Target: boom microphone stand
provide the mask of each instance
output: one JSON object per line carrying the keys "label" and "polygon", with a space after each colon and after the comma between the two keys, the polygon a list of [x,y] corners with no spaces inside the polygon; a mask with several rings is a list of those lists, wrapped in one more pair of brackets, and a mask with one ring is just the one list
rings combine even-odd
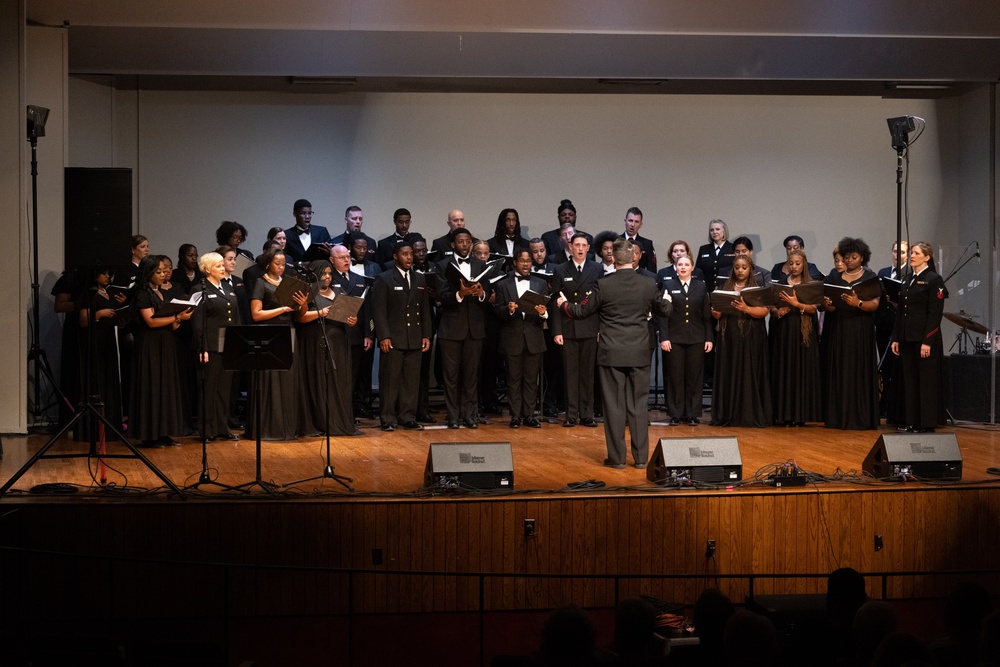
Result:
{"label": "boom microphone stand", "polygon": [[307,482],[323,479],[330,479],[336,482],[351,492],[355,491],[349,483],[353,483],[353,478],[337,475],[331,461],[330,407],[329,386],[331,379],[331,369],[336,370],[336,366],[329,348],[329,341],[326,334],[325,317],[319,315],[319,309],[318,304],[314,302],[317,311],[319,324],[321,331],[321,346],[326,362],[324,366],[324,385],[323,392],[324,396],[326,465],[322,474],[307,478],[287,483],[282,488],[288,487]]}
{"label": "boom microphone stand", "polygon": [[[212,479],[209,472],[207,456],[207,397],[208,353],[207,349],[208,305],[208,299],[204,297],[198,307],[205,309],[201,315],[200,342],[198,349],[198,366],[200,374],[200,383],[201,395],[199,403],[201,412],[200,423],[202,454],[202,467],[198,481],[184,488],[186,489],[197,489],[202,486],[214,486],[226,490],[243,490],[236,487],[220,483]],[[201,277],[201,288],[203,296],[207,298],[207,278]],[[202,355],[206,355],[205,361],[202,363]]]}

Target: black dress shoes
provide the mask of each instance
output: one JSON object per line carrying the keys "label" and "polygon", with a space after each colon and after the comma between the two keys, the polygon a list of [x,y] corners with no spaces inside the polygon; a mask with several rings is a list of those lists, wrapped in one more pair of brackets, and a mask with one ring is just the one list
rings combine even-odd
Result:
{"label": "black dress shoes", "polygon": [[537,419],[533,417],[529,417],[523,421],[525,426],[533,428],[541,428],[541,423]]}
{"label": "black dress shoes", "polygon": [[512,417],[509,423],[509,427],[513,429],[520,428],[521,424],[521,419],[517,417]]}
{"label": "black dress shoes", "polygon": [[584,418],[580,420],[580,425],[587,427],[594,428],[598,426],[598,422],[593,418]]}
{"label": "black dress shoes", "polygon": [[436,419],[428,414],[420,414],[416,416],[417,423],[418,422],[426,424],[431,424],[436,423]]}
{"label": "black dress shoes", "polygon": [[609,459],[605,459],[603,462],[603,466],[615,469],[625,469],[626,465],[623,463],[614,463]]}
{"label": "black dress shoes", "polygon": [[387,432],[393,432],[395,431],[395,427],[393,424],[389,423],[383,423],[380,427],[382,431]]}
{"label": "black dress shoes", "polygon": [[168,436],[162,436],[158,439],[160,443],[165,446],[180,446],[181,444],[180,442]]}
{"label": "black dress shoes", "polygon": [[217,435],[212,438],[213,441],[236,441],[240,439],[240,436],[234,433],[229,433],[227,434],[223,434]]}
{"label": "black dress shoes", "polygon": [[634,463],[634,467],[637,469],[644,469],[648,466],[646,462],[642,462],[640,463]]}
{"label": "black dress shoes", "polygon": [[419,431],[424,430],[424,428],[421,424],[416,421],[411,421],[407,422],[401,422],[399,425],[400,428],[404,430]]}
{"label": "black dress shoes", "polygon": [[463,420],[462,423],[466,428],[477,429],[479,426],[477,419],[468,418]]}
{"label": "black dress shoes", "polygon": [[564,427],[571,427],[576,426],[578,422],[576,418],[567,418],[563,424]]}
{"label": "black dress shoes", "polygon": [[447,428],[450,429],[458,429],[460,424],[456,421],[448,421],[447,424]]}

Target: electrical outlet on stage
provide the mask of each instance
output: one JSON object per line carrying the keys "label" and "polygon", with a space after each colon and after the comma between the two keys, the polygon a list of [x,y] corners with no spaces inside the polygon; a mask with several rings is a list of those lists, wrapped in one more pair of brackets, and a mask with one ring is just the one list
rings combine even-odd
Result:
{"label": "electrical outlet on stage", "polygon": [[525,540],[532,538],[536,536],[535,527],[535,519],[524,519],[523,528],[523,535]]}

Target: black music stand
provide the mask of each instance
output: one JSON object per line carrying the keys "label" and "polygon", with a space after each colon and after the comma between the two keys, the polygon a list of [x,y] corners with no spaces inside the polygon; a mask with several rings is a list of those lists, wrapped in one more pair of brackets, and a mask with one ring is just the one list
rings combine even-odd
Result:
{"label": "black music stand", "polygon": [[261,396],[260,371],[286,371],[291,368],[293,357],[291,337],[291,330],[289,326],[242,325],[227,327],[224,341],[223,364],[227,371],[251,371],[252,400],[251,406],[254,411],[254,424],[256,447],[256,477],[254,481],[239,485],[233,488],[250,490],[256,485],[267,493],[276,493],[279,486],[262,480],[261,473]]}

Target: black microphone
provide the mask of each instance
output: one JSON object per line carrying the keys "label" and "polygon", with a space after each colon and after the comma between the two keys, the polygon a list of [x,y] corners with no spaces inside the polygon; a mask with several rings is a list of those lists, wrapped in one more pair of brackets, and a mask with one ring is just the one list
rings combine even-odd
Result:
{"label": "black microphone", "polygon": [[976,241],[976,251],[975,256],[977,259],[977,263],[981,265],[981,260],[980,247],[978,241]]}

